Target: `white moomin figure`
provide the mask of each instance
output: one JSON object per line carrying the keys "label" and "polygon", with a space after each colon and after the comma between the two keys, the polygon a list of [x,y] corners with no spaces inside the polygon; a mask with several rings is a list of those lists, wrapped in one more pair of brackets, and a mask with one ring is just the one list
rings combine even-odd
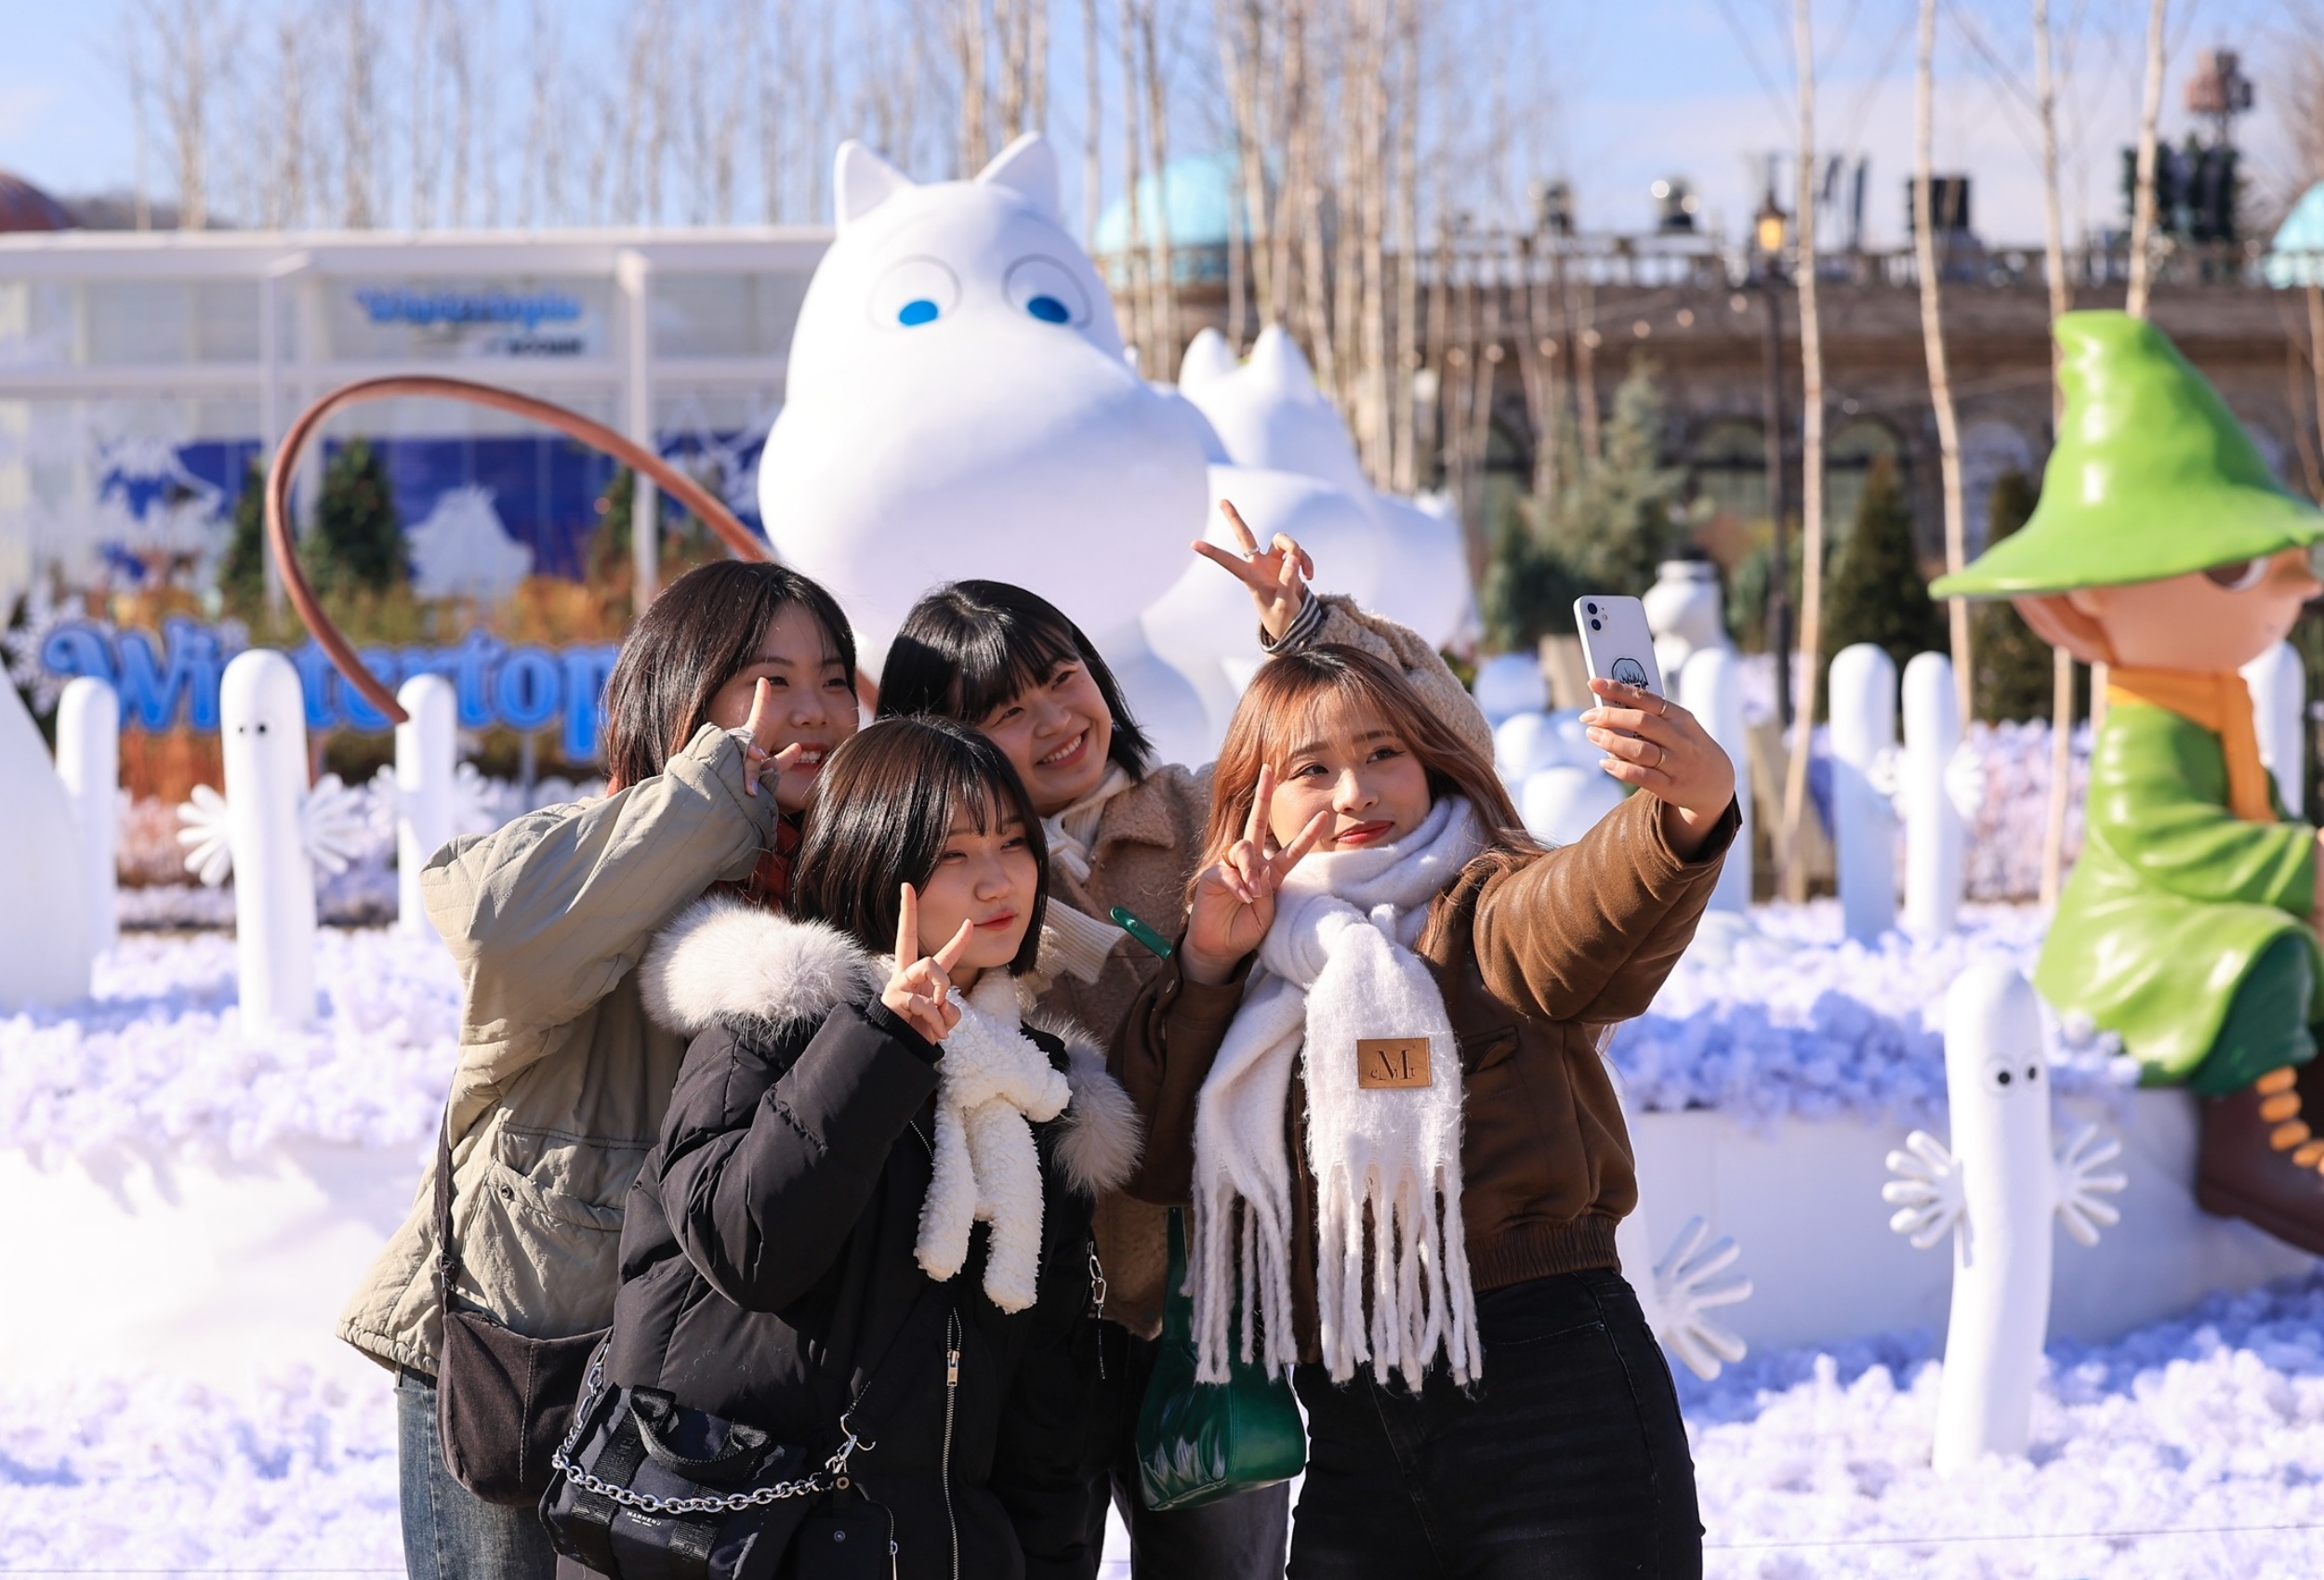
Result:
{"label": "white moomin figure", "polygon": [[41,735],[15,686],[0,674],[0,875],[5,875],[5,905],[0,905],[0,1012],[31,1006],[60,1006],[87,996],[92,961],[80,855],[71,802]]}
{"label": "white moomin figure", "polygon": [[119,775],[120,704],[116,689],[99,678],[82,676],[68,682],[59,697],[56,718],[57,771],[69,795],[76,831],[91,954],[102,955],[118,941],[117,838],[121,811]]}
{"label": "white moomin figure", "polygon": [[836,163],[837,235],[809,284],[789,353],[786,399],[759,462],[759,502],[772,545],[786,561],[825,584],[844,605],[874,670],[909,608],[931,584],[974,576],[1013,582],[1051,599],[1091,634],[1162,749],[1207,756],[1210,722],[1191,686],[1148,651],[1138,616],[1184,570],[1208,503],[1205,434],[1187,407],[1153,390],[1127,362],[1107,295],[1092,265],[1061,224],[1055,153],[1039,135],[1016,139],[972,180],[918,185],[857,141],[841,144]]}
{"label": "white moomin figure", "polygon": [[[1232,500],[1263,541],[1281,532],[1301,544],[1315,560],[1318,590],[1345,593],[1443,647],[1455,639],[1471,608],[1465,548],[1458,522],[1369,488],[1344,419],[1321,393],[1298,346],[1279,325],[1261,329],[1248,361],[1238,363],[1223,336],[1209,328],[1197,333],[1182,361],[1179,390],[1206,419],[1227,460],[1209,468],[1212,494]],[[1243,588],[1203,566],[1188,565],[1143,620],[1154,648],[1195,681],[1221,728],[1261,655]],[[1205,522],[1204,535],[1223,547],[1237,547],[1228,524],[1215,511]]]}
{"label": "white moomin figure", "polygon": [[254,648],[231,660],[221,678],[219,700],[225,788],[223,797],[203,784],[178,810],[187,867],[212,887],[234,876],[238,983],[243,1027],[253,1036],[303,1029],[315,1018],[315,866],[333,873],[345,869],[364,817],[361,797],[327,773],[310,786],[304,698],[297,671],[284,653]]}
{"label": "white moomin figure", "polygon": [[2085,1247],[2120,1216],[2101,1195],[2122,1191],[2124,1176],[2097,1170],[2120,1153],[2119,1145],[2086,1125],[2054,1160],[2040,1000],[2025,979],[2006,964],[1987,960],[1967,967],[1948,993],[1944,1013],[1951,1148],[1918,1129],[1886,1161],[1898,1178],[1883,1187],[1883,1199],[1897,1207],[1890,1226],[1922,1250],[1951,1235],[1955,1271],[1934,1452],[1934,1466],[1941,1474],[1965,1468],[1983,1454],[2025,1455],[2048,1323],[2053,1275],[2053,1218]]}
{"label": "white moomin figure", "polygon": [[1129,364],[1098,270],[1061,223],[1055,152],[1041,136],[1020,137],[972,179],[918,185],[856,141],[842,144],[836,162],[837,234],[810,283],[790,348],[786,399],[761,455],[757,487],[770,538],[782,559],[825,584],[850,612],[868,667],[877,668],[909,607],[931,585],[971,576],[1014,582],[1047,597],[1090,633],[1165,760],[1207,761],[1260,654],[1246,589],[1187,553],[1196,536],[1235,546],[1213,500],[1232,499],[1263,542],[1287,533],[1310,552],[1318,591],[1348,593],[1440,642],[1451,639],[1470,604],[1459,525],[1366,486],[1344,426],[1320,395],[1288,336],[1270,330],[1243,367],[1214,334],[1189,348],[1182,390],[1145,382]]}

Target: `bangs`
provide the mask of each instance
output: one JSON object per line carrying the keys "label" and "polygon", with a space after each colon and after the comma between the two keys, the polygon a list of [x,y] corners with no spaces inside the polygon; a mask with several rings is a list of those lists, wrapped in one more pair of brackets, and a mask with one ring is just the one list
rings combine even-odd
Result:
{"label": "bangs", "polygon": [[954,659],[950,716],[977,725],[1023,692],[1045,684],[1061,665],[1083,663],[1082,655],[1070,632],[1037,619],[1018,616],[987,622],[965,633]]}

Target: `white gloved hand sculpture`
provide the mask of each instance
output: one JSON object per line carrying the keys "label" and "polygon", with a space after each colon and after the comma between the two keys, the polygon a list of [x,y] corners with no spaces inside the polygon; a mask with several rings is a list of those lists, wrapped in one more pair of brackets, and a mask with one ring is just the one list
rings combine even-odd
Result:
{"label": "white gloved hand sculpture", "polygon": [[1717,1378],[1723,1364],[1740,1363],[1748,1350],[1741,1337],[1709,1315],[1712,1310],[1748,1299],[1753,1291],[1750,1281],[1743,1277],[1719,1278],[1739,1258],[1739,1248],[1730,1236],[1704,1245],[1710,1234],[1704,1218],[1689,1217],[1652,1271],[1657,1334],[1692,1371],[1706,1381]]}
{"label": "white gloved hand sculpture", "polygon": [[1900,1178],[1882,1186],[1882,1199],[1899,1209],[1889,1220],[1893,1231],[1909,1236],[1915,1249],[1927,1249],[1950,1233],[1962,1220],[1964,1196],[1961,1173],[1953,1156],[1941,1142],[1925,1131],[1916,1130],[1908,1134],[1905,1150],[1889,1152],[1885,1165]]}
{"label": "white gloved hand sculpture", "polygon": [[2120,1142],[2102,1135],[2095,1125],[2084,1125],[2055,1160],[2057,1213],[2062,1227],[2082,1246],[2095,1246],[2101,1227],[2111,1227],[2119,1221],[2119,1210],[2100,1196],[2123,1192],[2128,1178],[2119,1171],[2094,1172],[2100,1166],[2121,1155]]}

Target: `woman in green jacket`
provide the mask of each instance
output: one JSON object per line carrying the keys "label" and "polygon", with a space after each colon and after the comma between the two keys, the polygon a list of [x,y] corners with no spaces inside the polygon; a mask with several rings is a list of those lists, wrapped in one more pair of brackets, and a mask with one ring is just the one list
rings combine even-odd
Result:
{"label": "woman in green jacket", "polygon": [[[627,1189],[661,1126],[686,1042],[646,1017],[633,970],[659,928],[717,885],[778,906],[787,887],[789,855],[824,758],[858,728],[853,635],[835,601],[816,584],[778,565],[723,561],[694,569],[667,586],[633,628],[606,689],[607,796],[527,813],[490,835],[455,839],[430,860],[421,880],[430,916],[457,961],[465,989],[460,1048],[445,1116],[453,1158],[452,1221],[460,1271],[451,1297],[532,1338],[569,1337],[607,1326],[618,1284],[617,1248]],[[441,1335],[431,1163],[408,1218],[376,1263],[341,1318],[340,1336],[398,1374],[399,1444],[405,1562],[412,1580],[524,1580],[554,1574],[556,1558],[532,1508],[484,1502],[449,1473],[438,1441],[436,1372]]]}

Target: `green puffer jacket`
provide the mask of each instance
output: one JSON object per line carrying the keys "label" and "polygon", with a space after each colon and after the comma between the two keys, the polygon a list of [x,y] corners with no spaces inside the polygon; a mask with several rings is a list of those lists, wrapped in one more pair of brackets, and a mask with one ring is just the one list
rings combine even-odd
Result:
{"label": "green puffer jacket", "polygon": [[[531,1337],[570,1336],[607,1325],[618,1285],[617,1250],[628,1187],[660,1130],[687,1042],[646,1017],[633,969],[659,930],[715,882],[745,878],[770,837],[776,809],[771,784],[746,795],[740,746],[728,733],[706,724],[658,775],[598,801],[542,809],[485,836],[456,838],[430,861],[421,879],[429,914],[457,962],[465,988],[459,1054],[449,1102],[454,1161],[453,1229],[463,1264],[455,1297]],[[338,1336],[379,1362],[433,1375],[442,1329],[435,1288],[431,1158],[407,1219],[375,1263],[342,1316]]]}
{"label": "green puffer jacket", "polygon": [[2099,731],[2091,766],[2083,850],[2067,884],[2040,957],[2034,984],[2056,1008],[2085,1012],[2098,1026],[2119,1034],[2153,1085],[2184,1082],[2211,1051],[2237,989],[2268,943],[2296,932],[2316,951],[2317,939],[2305,923],[2315,901],[2316,829],[2299,822],[2259,824],[2236,818],[2228,809],[2225,758],[2218,736],[2169,709],[2144,704],[2116,704]]}

